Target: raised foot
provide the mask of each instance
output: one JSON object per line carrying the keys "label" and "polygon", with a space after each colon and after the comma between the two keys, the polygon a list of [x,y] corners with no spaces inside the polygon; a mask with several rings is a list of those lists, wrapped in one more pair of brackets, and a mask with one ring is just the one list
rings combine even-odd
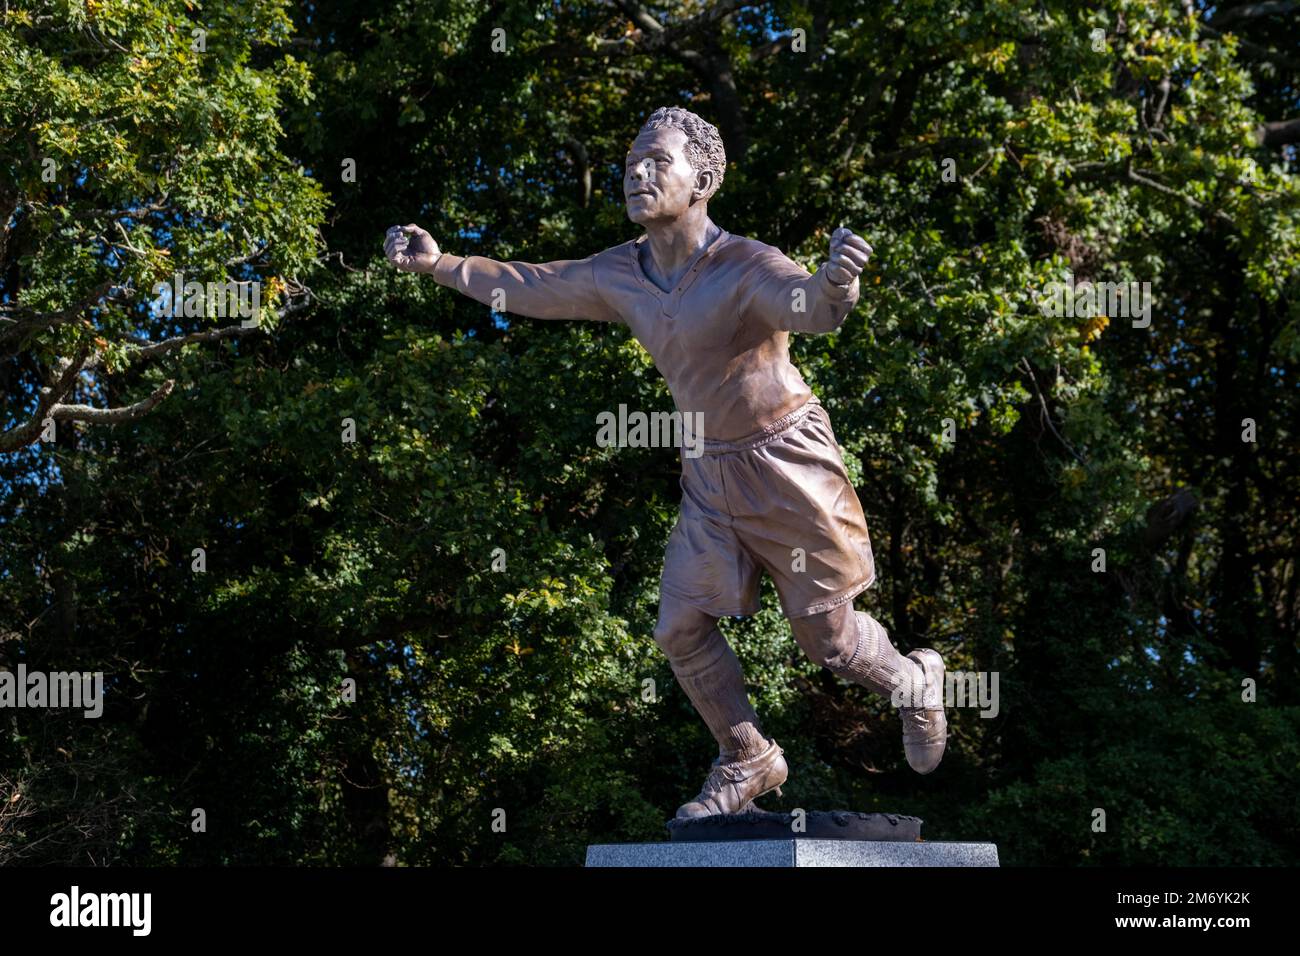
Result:
{"label": "raised foot", "polygon": [[899,706],[902,719],[905,756],[910,766],[919,773],[926,774],[934,770],[941,761],[946,747],[947,725],[944,707],[944,664],[939,654],[931,649],[917,649],[906,655],[921,668],[921,683],[913,685],[910,695],[904,695],[902,702],[913,706]]}

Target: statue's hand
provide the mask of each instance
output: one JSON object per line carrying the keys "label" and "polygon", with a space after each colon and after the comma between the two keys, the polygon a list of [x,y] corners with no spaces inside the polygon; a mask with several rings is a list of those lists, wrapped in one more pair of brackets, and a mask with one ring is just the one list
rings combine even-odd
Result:
{"label": "statue's hand", "polygon": [[827,266],[827,276],[835,285],[848,286],[860,274],[867,263],[873,251],[872,247],[862,238],[847,228],[841,227],[835,230],[830,239],[830,260]]}
{"label": "statue's hand", "polygon": [[437,244],[428,232],[413,223],[405,226],[393,226],[386,232],[384,246],[386,257],[391,264],[402,271],[417,272],[430,272],[441,253]]}

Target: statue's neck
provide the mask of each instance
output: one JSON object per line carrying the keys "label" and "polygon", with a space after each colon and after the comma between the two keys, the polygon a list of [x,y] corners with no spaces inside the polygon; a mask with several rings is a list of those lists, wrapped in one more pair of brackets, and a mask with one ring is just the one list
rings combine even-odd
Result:
{"label": "statue's neck", "polygon": [[690,212],[674,222],[647,229],[647,241],[640,245],[641,264],[644,271],[661,288],[667,290],[675,287],[693,258],[717,238],[722,231],[708,216],[706,210],[693,217]]}

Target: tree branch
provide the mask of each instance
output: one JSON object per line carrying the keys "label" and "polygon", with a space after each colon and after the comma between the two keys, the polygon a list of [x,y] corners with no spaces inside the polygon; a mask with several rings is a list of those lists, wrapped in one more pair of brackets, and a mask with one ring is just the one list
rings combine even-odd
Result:
{"label": "tree branch", "polygon": [[[653,43],[675,44],[679,39],[698,32],[709,26],[742,9],[759,5],[751,0],[720,0],[700,13],[683,21],[664,27],[654,23],[658,29],[650,38]],[[634,5],[626,2],[621,4],[626,9]],[[644,9],[637,6],[639,13],[645,13]],[[634,22],[640,24],[634,16]]]}
{"label": "tree branch", "polygon": [[578,183],[578,200],[580,207],[585,208],[589,206],[592,190],[592,178],[588,153],[585,146],[575,137],[569,136],[564,139],[563,145],[573,159],[576,168]]}
{"label": "tree branch", "polygon": [[[1294,71],[1300,64],[1286,55],[1237,36],[1237,48],[1242,54],[1261,62],[1270,62]],[[1212,38],[1223,39],[1224,33],[1212,26],[1203,23],[1200,27],[1201,31]]]}
{"label": "tree branch", "polygon": [[1210,210],[1206,205],[1195,198],[1156,181],[1145,177],[1129,165],[1127,169],[1127,175],[1130,180],[1139,184],[1144,185],[1166,195],[1179,199],[1192,208],[1202,212],[1209,211],[1216,218],[1235,229],[1235,224],[1231,217],[1219,209]]}
{"label": "tree branch", "polygon": [[0,434],[0,452],[13,451],[34,441],[47,417],[51,417],[51,411],[57,404],[74,386],[76,379],[83,369],[90,353],[90,346],[83,344],[71,359],[61,361],[52,382],[40,390],[36,409],[27,422]]}
{"label": "tree branch", "polygon": [[57,421],[80,421],[95,424],[105,424],[114,425],[138,419],[151,411],[170,394],[174,387],[176,381],[168,379],[148,397],[131,405],[107,409],[101,409],[83,405],[72,405],[58,404],[51,409],[50,416]]}
{"label": "tree branch", "polygon": [[945,137],[932,143],[918,144],[869,158],[865,164],[868,169],[879,169],[894,165],[930,153],[944,149],[963,150],[973,148],[987,148],[992,145],[988,140],[976,137]]}
{"label": "tree branch", "polygon": [[1300,3],[1293,0],[1269,0],[1269,2],[1252,3],[1236,7],[1218,10],[1210,20],[1210,24],[1218,29],[1238,21],[1259,18],[1274,15],[1284,16],[1300,9]]}
{"label": "tree branch", "polygon": [[[81,300],[59,311],[50,313],[36,313],[24,307],[0,305],[0,354],[11,353],[17,350],[3,348],[12,342],[20,342],[32,333],[43,331],[79,318],[83,312],[104,300],[120,302],[129,300],[134,294],[133,290],[118,286],[114,280],[106,280],[97,286]],[[125,294],[109,295],[116,288],[121,288]]]}
{"label": "tree branch", "polygon": [[[129,406],[103,409],[85,405],[60,404],[60,400],[71,390],[78,375],[84,370],[99,368],[103,359],[100,352],[92,352],[89,345],[83,345],[72,360],[61,361],[55,373],[56,380],[42,389],[36,411],[27,422],[0,434],[0,452],[12,451],[34,441],[46,419],[80,421],[92,424],[114,425],[135,420],[149,413],[170,394],[176,382],[170,379],[146,398]],[[175,351],[187,344],[235,337],[258,330],[260,326],[245,327],[241,325],[200,331],[176,336],[157,342],[134,340],[142,344],[128,351],[128,357],[151,358]],[[311,289],[293,280],[289,286],[290,300],[277,314],[282,318],[308,307],[314,300]]]}
{"label": "tree branch", "polygon": [[1300,142],[1300,117],[1292,119],[1265,123],[1256,129],[1255,134],[1257,142],[1262,146],[1271,147]]}
{"label": "tree branch", "polygon": [[1034,374],[1032,366],[1027,357],[1022,355],[1019,364],[1028,373],[1041,407],[1040,414],[1040,422],[1044,423],[1061,444],[1078,462],[1091,471],[1092,467],[1086,459],[1078,453],[1075,449],[1060,433],[1052,420],[1046,398]]}
{"label": "tree branch", "polygon": [[[129,358],[150,358],[174,351],[188,344],[213,341],[238,336],[260,330],[258,326],[245,327],[241,325],[237,325],[179,335],[156,342],[148,342],[128,351]],[[102,357],[97,353],[87,366],[94,369],[99,367]]]}

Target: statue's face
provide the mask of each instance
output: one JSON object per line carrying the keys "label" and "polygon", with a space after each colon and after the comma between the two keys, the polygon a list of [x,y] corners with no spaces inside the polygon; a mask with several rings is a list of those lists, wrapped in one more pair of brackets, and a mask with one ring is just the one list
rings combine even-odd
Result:
{"label": "statue's face", "polygon": [[711,174],[707,172],[696,172],[686,157],[687,135],[677,128],[659,128],[639,133],[626,157],[624,185],[627,213],[630,220],[643,226],[676,220],[688,210],[693,202],[703,198],[710,184]]}

